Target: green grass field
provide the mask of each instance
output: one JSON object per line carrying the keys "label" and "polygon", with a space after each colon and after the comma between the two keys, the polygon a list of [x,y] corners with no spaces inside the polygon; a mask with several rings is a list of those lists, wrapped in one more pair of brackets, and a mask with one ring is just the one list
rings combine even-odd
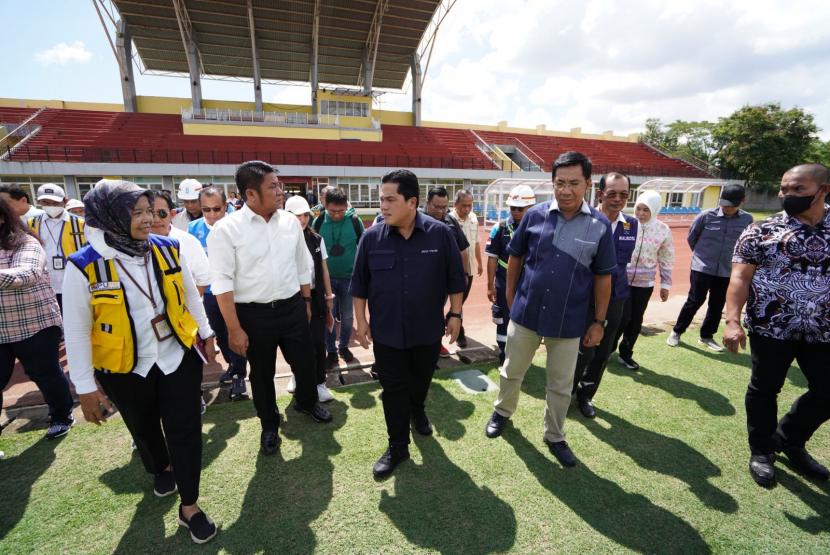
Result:
{"label": "green grass field", "polygon": [[[208,546],[195,546],[176,524],[177,500],[155,498],[122,422],[112,421],[101,428],[80,424],[61,442],[45,442],[40,431],[1,436],[0,448],[7,452],[0,465],[0,553],[313,553],[600,553],[629,551],[671,553],[830,553],[830,485],[810,483],[779,461],[779,485],[770,491],[757,487],[748,474],[743,396],[748,378],[748,355],[710,354],[694,345],[668,349],[662,335],[641,338],[636,354],[643,368],[635,374],[612,362],[596,400],[598,419],[587,421],[573,407],[568,424],[568,440],[581,462],[575,469],[562,469],[542,444],[543,370],[534,366],[528,373],[519,409],[502,438],[488,441],[482,431],[495,395],[466,393],[443,371],[436,376],[427,407],[437,432],[430,438],[415,438],[411,451],[414,457],[383,483],[372,480],[371,465],[386,445],[378,385],[366,384],[340,389],[330,406],[336,418],[332,425],[317,425],[286,407],[288,397],[278,399],[285,414],[281,454],[270,458],[258,455],[259,428],[250,402],[211,406],[205,417],[201,504],[222,529]],[[818,459],[830,464],[830,425],[818,431],[808,447]],[[803,375],[793,368],[779,401],[783,410],[805,386]],[[497,369],[484,369],[497,382]]]}

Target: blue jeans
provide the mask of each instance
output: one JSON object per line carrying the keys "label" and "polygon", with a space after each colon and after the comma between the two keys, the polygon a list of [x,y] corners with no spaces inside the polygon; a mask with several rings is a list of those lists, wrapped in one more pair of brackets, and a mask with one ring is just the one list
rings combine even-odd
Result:
{"label": "blue jeans", "polygon": [[59,363],[59,345],[61,337],[61,327],[53,326],[44,329],[24,340],[12,343],[0,344],[0,409],[2,409],[2,391],[10,380],[14,366],[15,359],[19,359],[27,376],[35,383],[41,392],[49,408],[49,416],[53,422],[68,423],[73,406],[73,400],[70,394],[69,383]]}
{"label": "blue jeans", "polygon": [[230,366],[232,373],[242,378],[246,378],[246,366],[247,362],[245,358],[238,355],[230,349],[228,339],[228,331],[217,302],[215,296],[206,292],[203,301],[205,311],[211,327],[216,335],[217,343],[223,356]]}
{"label": "blue jeans", "polygon": [[[349,290],[350,286],[350,278],[334,278],[330,278],[332,291],[335,296],[333,304],[333,315],[335,319],[340,321],[340,330],[339,349],[343,349],[348,348],[352,333],[353,323],[353,304],[352,297]],[[326,331],[326,348],[328,353],[334,353],[338,350],[335,344],[336,336],[336,327],[332,332]]]}

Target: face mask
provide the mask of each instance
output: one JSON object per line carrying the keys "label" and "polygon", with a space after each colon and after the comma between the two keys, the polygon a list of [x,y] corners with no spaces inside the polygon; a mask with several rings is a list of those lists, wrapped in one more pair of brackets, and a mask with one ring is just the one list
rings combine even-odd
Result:
{"label": "face mask", "polygon": [[781,200],[782,207],[789,216],[795,216],[808,210],[815,199],[816,195],[808,196],[803,196],[785,195]]}
{"label": "face mask", "polygon": [[56,218],[60,217],[64,210],[64,207],[58,206],[46,206],[42,208],[50,218]]}

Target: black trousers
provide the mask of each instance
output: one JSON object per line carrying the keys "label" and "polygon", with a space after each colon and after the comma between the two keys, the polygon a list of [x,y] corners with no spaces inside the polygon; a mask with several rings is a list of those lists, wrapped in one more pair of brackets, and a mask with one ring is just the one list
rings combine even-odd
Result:
{"label": "black trousers", "polygon": [[10,343],[0,344],[0,410],[3,405],[2,391],[10,381],[14,367],[15,359],[19,359],[26,375],[35,383],[41,392],[49,408],[50,419],[54,422],[68,422],[73,406],[68,381],[59,363],[59,345],[61,338],[61,329],[55,325],[44,329],[21,341]]}
{"label": "black trousers", "polygon": [[[610,356],[614,349],[617,333],[621,323],[627,298],[610,300],[606,317],[607,323],[603,338],[598,346],[585,347],[580,340],[579,352],[574,375],[573,392],[591,399],[595,395],[600,383]],[[589,312],[588,324],[592,323],[594,318],[594,308],[590,307]]]}
{"label": "black trousers", "polygon": [[246,358],[240,356],[231,350],[229,344],[227,327],[220,310],[215,296],[210,293],[205,293],[203,300],[203,304],[211,327],[216,335],[216,341],[225,360],[229,363],[232,374],[245,378],[247,374],[247,363]]}
{"label": "black trousers", "polygon": [[406,446],[410,443],[409,426],[411,415],[424,412],[426,399],[439,355],[441,342],[432,344],[415,346],[405,349],[399,349],[376,343],[373,348],[380,383],[383,389],[382,400],[390,446]]}
{"label": "black trousers", "polygon": [[709,339],[713,338],[719,326],[726,299],[726,294],[729,283],[729,277],[719,277],[692,270],[690,280],[690,289],[687,299],[682,308],[673,329],[674,333],[681,334],[685,332],[698,310],[704,304],[708,293],[708,308],[703,322],[700,328],[700,338]]}
{"label": "black trousers", "polygon": [[[462,306],[467,299],[470,293],[473,281],[473,276],[468,274],[467,278],[465,292],[464,290],[462,301]],[[464,327],[462,322],[459,334],[459,337],[465,337],[465,332]]]}
{"label": "black trousers", "polygon": [[326,381],[326,357],[327,353],[325,339],[325,332],[326,316],[313,314],[309,324],[313,346],[314,364],[315,370],[314,374],[315,378],[315,384],[324,384]]}
{"label": "black trousers", "polygon": [[276,431],[279,425],[274,379],[276,367],[276,350],[280,349],[294,376],[296,385],[294,400],[300,408],[310,408],[318,401],[314,376],[315,370],[311,330],[307,320],[305,303],[299,293],[291,298],[267,304],[245,303],[236,304],[237,314],[242,328],[248,336],[249,342],[247,357],[250,367],[250,380],[255,408],[263,430]]}
{"label": "black trousers", "polygon": [[625,358],[631,358],[633,355],[633,350],[641,330],[645,311],[647,307],[654,288],[652,287],[643,288],[639,287],[630,287],[630,294],[624,307],[622,321],[616,335],[615,339],[611,352],[616,348],[616,344],[621,336],[622,340],[619,344],[619,354]]}
{"label": "black trousers", "polygon": [[[750,340],[752,372],[745,399],[749,446],[753,454],[772,453],[780,442],[797,447],[803,447],[817,429],[830,418],[830,373],[827,368],[830,357],[830,343],[806,343],[802,341],[788,341],[772,339],[751,333]],[[808,389],[793,404],[787,414],[777,421],[777,396],[783,385],[790,366],[795,359],[808,382]]]}
{"label": "black trousers", "polygon": [[505,359],[505,351],[507,335],[507,330],[509,322],[509,310],[507,309],[506,294],[505,290],[496,287],[496,304],[491,305],[492,317],[495,324],[496,322],[496,332],[497,344],[499,351],[499,364],[502,365]]}
{"label": "black trousers", "polygon": [[200,401],[203,360],[191,349],[184,356],[178,368],[166,376],[155,364],[145,378],[133,373],[118,374],[96,371],[95,376],[106,394],[117,407],[135,442],[146,471],[154,475],[162,471],[170,464],[172,468],[182,504],[194,505],[198,501],[202,456]]}

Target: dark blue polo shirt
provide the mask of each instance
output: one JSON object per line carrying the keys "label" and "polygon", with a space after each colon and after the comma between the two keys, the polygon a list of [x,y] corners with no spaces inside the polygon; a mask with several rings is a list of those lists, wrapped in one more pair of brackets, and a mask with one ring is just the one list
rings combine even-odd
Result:
{"label": "dark blue polo shirt", "polygon": [[626,299],[630,294],[627,274],[627,266],[631,259],[635,246],[638,230],[638,221],[633,217],[620,213],[612,232],[615,247],[617,264],[613,272],[613,279],[612,300]]}
{"label": "dark blue polo shirt", "polygon": [[493,227],[489,235],[485,248],[485,254],[489,257],[497,258],[498,262],[495,275],[495,288],[503,295],[506,288],[506,269],[509,257],[508,246],[515,230],[519,224],[512,217],[510,219]]}
{"label": "dark blue polo shirt", "polygon": [[421,213],[417,213],[413,232],[409,239],[404,239],[396,228],[383,223],[374,225],[365,232],[358,247],[350,290],[353,296],[368,300],[372,338],[376,343],[399,349],[440,342],[445,328],[444,305],[449,294],[465,292],[466,278],[456,240],[448,226]]}
{"label": "dark blue polo shirt", "polygon": [[524,257],[524,272],[519,282],[510,315],[512,320],[544,337],[565,338],[581,337],[585,330],[585,315],[592,297],[594,276],[611,274],[616,266],[616,258],[610,223],[606,217],[583,202],[581,209],[569,220],[561,217],[555,200],[534,206],[525,214],[508,247],[510,256]]}

